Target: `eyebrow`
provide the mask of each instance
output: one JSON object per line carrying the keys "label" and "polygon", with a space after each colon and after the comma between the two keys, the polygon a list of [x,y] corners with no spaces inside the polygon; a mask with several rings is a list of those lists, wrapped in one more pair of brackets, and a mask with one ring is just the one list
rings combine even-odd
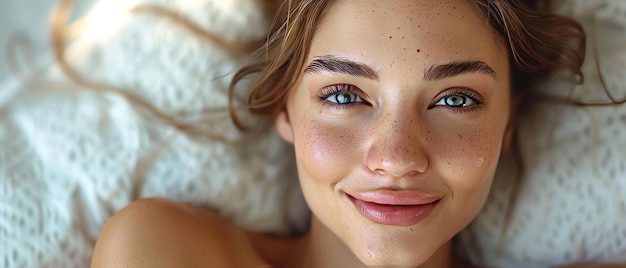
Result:
{"label": "eyebrow", "polygon": [[355,62],[341,57],[333,56],[327,55],[329,56],[324,56],[318,57],[311,62],[304,70],[304,74],[310,74],[314,73],[327,72],[362,77],[378,81],[379,79],[378,74],[375,70],[368,66],[362,63]]}
{"label": "eyebrow", "polygon": [[486,74],[496,79],[496,72],[486,63],[482,61],[456,61],[447,64],[432,66],[424,73],[424,79],[428,81],[441,80],[446,78],[460,75],[470,73],[481,73]]}

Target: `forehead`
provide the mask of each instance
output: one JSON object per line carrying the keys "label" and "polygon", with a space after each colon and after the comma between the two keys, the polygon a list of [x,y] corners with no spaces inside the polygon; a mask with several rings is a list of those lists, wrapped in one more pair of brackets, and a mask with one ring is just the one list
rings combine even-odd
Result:
{"label": "forehead", "polygon": [[481,17],[468,0],[388,0],[384,1],[368,0],[336,0],[326,11],[316,30],[311,46],[311,58],[322,55],[337,54],[341,56],[355,56],[378,66],[392,58],[394,62],[405,61],[426,66],[434,62],[448,62],[452,60],[483,60],[489,62],[508,57],[502,41],[494,32],[486,19]]}

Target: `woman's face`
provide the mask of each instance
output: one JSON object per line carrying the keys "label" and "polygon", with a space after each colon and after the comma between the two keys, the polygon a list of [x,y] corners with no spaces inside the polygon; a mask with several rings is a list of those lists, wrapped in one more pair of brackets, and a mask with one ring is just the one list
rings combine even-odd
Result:
{"label": "woman's face", "polygon": [[312,40],[307,66],[303,66],[301,78],[289,94],[285,110],[275,119],[279,132],[284,139],[294,144],[300,181],[304,194],[315,220],[319,221],[349,247],[362,262],[373,265],[421,264],[472,220],[485,202],[503,145],[509,142],[510,92],[507,50],[485,20],[478,15],[467,1],[456,0],[440,1],[421,0],[389,1],[342,0],[334,2],[327,11]]}

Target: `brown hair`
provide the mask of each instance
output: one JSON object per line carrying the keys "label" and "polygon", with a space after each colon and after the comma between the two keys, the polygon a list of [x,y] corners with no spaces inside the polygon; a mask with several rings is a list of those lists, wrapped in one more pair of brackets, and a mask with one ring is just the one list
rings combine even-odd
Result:
{"label": "brown hair", "polygon": [[249,90],[246,108],[253,113],[274,116],[283,106],[289,89],[293,87],[305,62],[309,49],[309,45],[312,39],[315,28],[331,1],[327,0],[305,0],[293,2],[288,0],[279,8],[275,20],[283,23],[273,25],[271,34],[266,44],[254,53],[254,61],[237,72],[232,80],[229,90],[229,106],[234,124],[241,129],[245,129],[236,115],[233,103],[234,90],[239,82],[250,75],[258,74]]}

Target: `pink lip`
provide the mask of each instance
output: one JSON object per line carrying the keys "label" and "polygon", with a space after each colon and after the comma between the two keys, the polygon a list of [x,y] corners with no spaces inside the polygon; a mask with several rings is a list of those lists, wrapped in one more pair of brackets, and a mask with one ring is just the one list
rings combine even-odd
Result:
{"label": "pink lip", "polygon": [[435,208],[439,200],[443,197],[414,192],[380,191],[369,192],[349,194],[349,198],[360,213],[365,217],[379,224],[406,226],[413,225],[418,223],[429,215],[431,211]]}

